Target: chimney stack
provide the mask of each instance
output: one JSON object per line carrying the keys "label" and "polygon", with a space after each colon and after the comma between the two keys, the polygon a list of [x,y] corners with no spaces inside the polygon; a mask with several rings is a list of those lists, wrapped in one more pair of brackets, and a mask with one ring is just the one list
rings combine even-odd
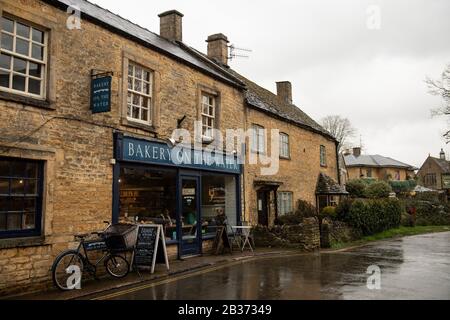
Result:
{"label": "chimney stack", "polygon": [[441,149],[440,156],[441,161],[442,160],[446,160],[446,155],[443,149]]}
{"label": "chimney stack", "polygon": [[278,97],[286,103],[288,104],[292,104],[293,103],[292,96],[292,86],[290,82],[288,81],[284,81],[282,82],[278,82],[276,83],[277,87],[277,93]]}
{"label": "chimney stack", "polygon": [[215,34],[208,37],[206,41],[208,43],[207,56],[212,59],[224,65],[228,65],[228,60],[229,56],[228,49],[228,44],[229,42],[226,36],[221,33]]}
{"label": "chimney stack", "polygon": [[183,14],[175,10],[171,10],[162,13],[158,15],[160,19],[160,36],[168,40],[173,41],[182,41],[182,22]]}
{"label": "chimney stack", "polygon": [[354,157],[359,157],[361,154],[361,147],[356,147],[354,148],[353,149],[353,153]]}

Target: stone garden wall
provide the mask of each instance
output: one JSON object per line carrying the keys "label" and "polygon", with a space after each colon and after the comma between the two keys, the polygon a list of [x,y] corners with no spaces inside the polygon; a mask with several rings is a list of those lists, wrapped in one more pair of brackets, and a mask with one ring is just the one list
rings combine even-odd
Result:
{"label": "stone garden wall", "polygon": [[362,236],[361,232],[349,226],[345,223],[340,221],[333,221],[329,219],[325,218],[322,222],[321,227],[321,248],[331,248],[333,244],[337,243],[354,241],[360,239]]}
{"label": "stone garden wall", "polygon": [[310,251],[320,249],[320,230],[318,218],[306,218],[300,225],[292,225],[276,226],[272,228],[262,227],[255,228],[254,235],[255,243],[257,247],[273,247],[294,248],[298,248],[306,251]]}

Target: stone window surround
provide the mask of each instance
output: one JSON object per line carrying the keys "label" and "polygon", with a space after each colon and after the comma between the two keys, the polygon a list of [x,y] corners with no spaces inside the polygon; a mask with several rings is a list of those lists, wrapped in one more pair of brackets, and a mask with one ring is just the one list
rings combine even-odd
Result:
{"label": "stone window surround", "polygon": [[47,39],[47,56],[45,72],[44,87],[44,98],[37,98],[24,94],[9,92],[0,90],[0,99],[28,105],[35,107],[46,109],[55,110],[55,108],[52,104],[52,102],[56,101],[56,90],[53,89],[56,85],[55,76],[55,70],[52,66],[52,54],[55,50],[55,42],[52,41],[52,30],[56,29],[57,21],[56,17],[52,17],[47,15],[38,15],[31,11],[23,8],[11,3],[2,3],[2,7],[0,7],[0,16],[5,15],[17,20],[33,26],[33,25],[45,32]]}
{"label": "stone window surround", "polygon": [[0,239],[0,250],[21,247],[32,247],[46,245],[47,243],[47,237],[51,235],[51,226],[53,209],[51,192],[52,188],[51,177],[53,174],[55,159],[56,157],[55,150],[28,145],[24,145],[21,147],[5,145],[0,144],[0,147],[4,148],[7,150],[1,154],[5,157],[21,158],[40,161],[43,161],[43,186],[42,195],[41,218],[41,229],[40,236],[9,238]]}
{"label": "stone window surround", "polygon": [[[160,128],[160,101],[159,97],[161,81],[161,77],[159,64],[153,61],[141,57],[127,50],[123,50],[123,60],[120,95],[119,95],[121,103],[120,109],[121,125],[132,127],[153,133],[158,133],[158,129]],[[135,122],[127,118],[127,105],[128,83],[128,66],[130,61],[147,69],[153,73],[151,116],[152,122],[148,124],[145,124],[141,122]]]}
{"label": "stone window surround", "polygon": [[[290,139],[290,135],[284,132],[280,132],[280,159],[289,160],[291,160],[291,152]],[[288,153],[288,155],[286,156],[282,155],[282,142],[281,137],[283,136],[287,137]]]}
{"label": "stone window surround", "polygon": [[326,166],[327,168],[327,155],[326,146],[322,145],[320,145],[320,166],[325,168]]}
{"label": "stone window surround", "polygon": [[[221,92],[217,88],[213,87],[203,84],[198,84],[197,89],[197,121],[202,122],[202,99],[203,93],[215,97],[215,112],[214,129],[221,130],[221,99],[222,101]],[[214,142],[214,136],[212,139],[208,139],[202,136],[202,143],[209,144]]]}
{"label": "stone window surround", "polygon": [[[260,130],[261,129],[263,130],[264,150],[259,150],[260,145],[258,133],[257,136],[256,142],[252,140],[251,142],[250,145],[250,152],[255,154],[266,155],[268,151],[267,148],[267,134],[266,129],[264,126],[254,123],[251,124],[251,129],[256,129]],[[255,142],[257,145],[255,151],[254,144]],[[253,132],[252,134],[252,138],[253,140]]]}

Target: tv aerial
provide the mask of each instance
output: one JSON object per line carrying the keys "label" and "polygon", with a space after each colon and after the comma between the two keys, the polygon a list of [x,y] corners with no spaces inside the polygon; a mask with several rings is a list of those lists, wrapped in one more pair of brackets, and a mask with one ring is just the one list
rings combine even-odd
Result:
{"label": "tv aerial", "polygon": [[242,48],[237,47],[233,44],[229,46],[230,50],[230,54],[229,59],[232,60],[236,59],[237,58],[249,58],[249,55],[242,54],[245,53],[251,53],[252,51],[253,50]]}

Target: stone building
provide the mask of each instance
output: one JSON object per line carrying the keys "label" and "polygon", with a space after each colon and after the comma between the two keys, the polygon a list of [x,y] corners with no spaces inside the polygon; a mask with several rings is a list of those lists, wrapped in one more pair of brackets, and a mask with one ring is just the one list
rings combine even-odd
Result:
{"label": "stone building", "polygon": [[448,190],[450,190],[450,161],[446,160],[446,155],[443,148],[440,153],[439,158],[433,157],[430,155],[425,161],[418,172],[419,184],[427,188],[440,191],[445,191],[448,195]]}
{"label": "stone building", "polygon": [[[221,33],[208,37],[208,57],[218,65],[228,71],[242,81],[246,86],[244,108],[246,123],[246,129],[252,129],[254,138],[246,150],[247,160],[253,155],[273,155],[271,139],[279,139],[279,169],[273,174],[267,175],[261,172],[261,168],[268,166],[260,161],[253,164],[246,162],[244,173],[244,220],[254,225],[272,225],[277,216],[295,212],[297,200],[305,200],[319,207],[318,195],[325,197],[327,205],[337,205],[340,195],[346,195],[345,190],[338,194],[317,194],[316,191],[320,175],[325,175],[336,183],[340,180],[337,159],[337,140],[299,108],[293,104],[291,83],[287,81],[277,82],[277,95],[271,92],[245,77],[229,67],[228,62],[227,37]],[[272,136],[272,129],[279,130],[279,137]]]}
{"label": "stone building", "polygon": [[[75,245],[74,235],[105,229],[104,221],[134,221],[164,224],[169,253],[172,258],[201,254],[215,236],[215,229],[209,228],[218,212],[225,212],[230,224],[251,223],[272,224],[277,215],[293,212],[296,199],[303,199],[315,203],[317,183],[321,172],[338,181],[336,142],[331,136],[292,103],[290,83],[278,83],[278,95],[272,94],[227,67],[227,38],[221,34],[208,37],[208,56],[182,43],[182,13],[171,11],[160,14],[160,36],[84,0],[0,0],[1,34],[0,61],[0,296],[49,286],[51,263],[60,252]],[[260,175],[261,164],[243,166],[238,162],[240,151],[225,153],[215,152],[215,156],[226,160],[226,164],[211,162],[207,154],[182,149],[177,155],[187,162],[173,162],[174,151],[181,143],[171,135],[176,128],[190,132],[200,131],[200,145],[205,147],[216,144],[215,129],[225,135],[227,129],[261,128],[280,129],[281,155],[279,172],[269,177]],[[261,152],[250,145],[242,149],[248,154],[253,151]],[[188,161],[199,155],[199,163]]]}
{"label": "stone building", "polygon": [[344,154],[344,160],[347,173],[347,179],[350,180],[364,178],[370,178],[378,180],[390,180],[403,181],[411,179],[414,179],[417,168],[413,166],[388,157],[386,157],[379,155],[365,155],[361,154],[361,148],[354,148],[352,154]]}

